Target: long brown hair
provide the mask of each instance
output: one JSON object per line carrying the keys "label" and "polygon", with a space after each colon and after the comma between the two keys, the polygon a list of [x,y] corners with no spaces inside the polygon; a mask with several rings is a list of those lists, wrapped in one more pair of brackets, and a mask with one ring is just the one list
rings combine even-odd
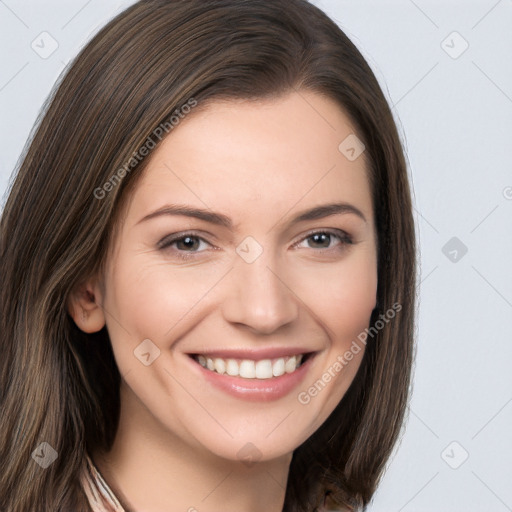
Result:
{"label": "long brown hair", "polygon": [[[415,240],[409,184],[402,147],[390,109],[371,69],[354,45],[331,19],[305,0],[141,0],[116,17],[80,53],[58,85],[26,149],[9,193],[0,222],[0,495],[0,511],[90,511],[78,480],[86,452],[111,448],[119,416],[119,375],[106,329],[91,335],[79,330],[67,312],[67,299],[81,280],[102,268],[122,204],[149,159],[139,151],[149,140],[158,145],[156,133],[192,99],[200,105],[212,99],[255,99],[276,97],[291,91],[311,90],[335,100],[351,120],[365,146],[378,238],[378,300],[371,324],[396,303],[402,310],[369,339],[362,364],[349,390],[325,423],[293,453],[283,511],[314,511],[328,494],[332,502],[355,510],[369,503],[400,432],[408,399],[413,353],[413,330],[415,299]],[[44,470],[32,460],[33,451],[45,441],[59,454],[54,463]]]}

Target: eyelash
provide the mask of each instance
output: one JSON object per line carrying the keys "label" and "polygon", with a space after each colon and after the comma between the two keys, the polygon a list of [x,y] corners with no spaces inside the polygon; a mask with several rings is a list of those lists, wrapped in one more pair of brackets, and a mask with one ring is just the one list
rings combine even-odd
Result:
{"label": "eyelash", "polygon": [[[342,250],[346,245],[350,245],[354,243],[352,237],[342,230],[325,229],[313,231],[307,234],[293,245],[295,246],[311,238],[316,235],[329,235],[337,238]],[[211,245],[207,240],[193,232],[187,232],[167,236],[157,244],[160,250],[164,251],[170,248],[174,243],[182,241],[189,238],[201,241]],[[197,257],[193,255],[203,252],[204,251],[184,251],[176,250],[178,257],[184,260],[188,260]],[[332,247],[328,248],[319,248],[321,252],[336,250]]]}

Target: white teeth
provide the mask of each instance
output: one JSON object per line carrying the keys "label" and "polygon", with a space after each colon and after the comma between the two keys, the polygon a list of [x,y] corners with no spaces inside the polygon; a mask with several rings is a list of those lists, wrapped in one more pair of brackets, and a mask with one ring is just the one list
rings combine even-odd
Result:
{"label": "white teeth", "polygon": [[251,360],[239,360],[231,359],[213,358],[202,355],[196,356],[196,359],[203,367],[221,374],[226,374],[230,376],[237,376],[248,379],[269,379],[273,377],[278,377],[287,373],[292,373],[300,366],[303,356],[302,354],[296,356],[284,357],[273,359],[266,359],[257,361]]}
{"label": "white teeth", "polygon": [[262,360],[257,362],[255,366],[256,378],[261,379],[268,379],[273,376],[273,372],[272,361],[268,359]]}
{"label": "white teeth", "polygon": [[243,360],[240,364],[239,371],[239,375],[244,378],[254,379],[256,376],[255,364],[254,361],[248,360]]}
{"label": "white teeth", "polygon": [[226,369],[226,365],[224,360],[219,358],[215,358],[214,361],[214,368],[216,372],[220,374],[224,374]]}
{"label": "white teeth", "polygon": [[238,376],[239,374],[239,367],[238,362],[232,359],[228,359],[227,362],[226,369],[226,373],[231,376]]}
{"label": "white teeth", "polygon": [[272,367],[272,373],[275,377],[283,375],[285,372],[285,362],[284,358],[278,358],[274,363]]}
{"label": "white teeth", "polygon": [[296,368],[296,359],[294,355],[287,360],[285,364],[285,369],[286,373],[292,373]]}

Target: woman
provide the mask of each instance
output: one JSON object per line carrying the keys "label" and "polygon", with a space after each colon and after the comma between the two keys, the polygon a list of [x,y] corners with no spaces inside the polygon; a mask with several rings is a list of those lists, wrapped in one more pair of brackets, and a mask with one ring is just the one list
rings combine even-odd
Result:
{"label": "woman", "polygon": [[114,19],[84,48],[60,83],[28,147],[6,202],[0,226],[1,326],[0,511],[243,510],[289,511],[360,510],[370,501],[401,428],[407,401],[413,353],[415,250],[410,194],[403,153],[390,110],[371,70],[357,49],[325,14],[304,0],[141,0]]}

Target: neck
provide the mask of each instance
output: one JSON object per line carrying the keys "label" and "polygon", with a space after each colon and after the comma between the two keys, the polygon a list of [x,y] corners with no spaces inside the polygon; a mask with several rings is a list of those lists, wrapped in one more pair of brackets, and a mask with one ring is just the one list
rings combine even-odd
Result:
{"label": "neck", "polygon": [[292,455],[288,454],[278,459],[249,464],[238,460],[228,460],[219,457],[204,448],[188,444],[164,427],[122,382],[121,389],[121,409],[119,425],[112,448],[108,453],[93,452],[92,458],[105,480],[127,512],[143,510],[147,512],[175,511],[192,512],[238,512],[242,510],[246,512],[281,512],[283,508],[287,478]]}

